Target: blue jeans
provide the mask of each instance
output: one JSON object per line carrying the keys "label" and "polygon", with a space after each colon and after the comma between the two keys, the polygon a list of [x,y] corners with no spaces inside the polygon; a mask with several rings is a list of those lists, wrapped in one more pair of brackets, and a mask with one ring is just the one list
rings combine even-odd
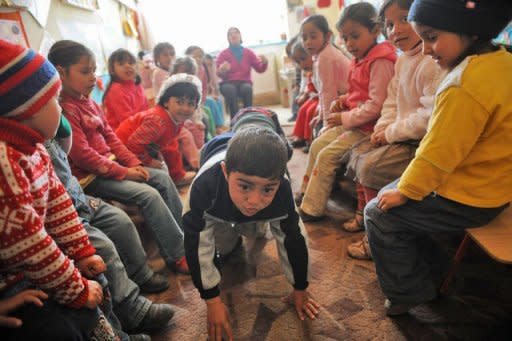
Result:
{"label": "blue jeans", "polygon": [[[435,268],[448,263],[446,257],[444,261],[438,260],[443,257],[439,247],[432,240],[432,236],[449,233],[462,235],[466,228],[484,225],[497,216],[507,205],[496,208],[479,208],[466,205],[447,199],[433,193],[419,201],[409,200],[403,205],[384,212],[377,207],[378,198],[371,200],[367,205],[364,212],[364,217],[371,251],[375,264],[379,282],[385,296],[393,303],[421,303],[429,301],[437,296],[437,284],[434,280],[437,271],[446,270]],[[381,190],[396,188],[398,179]]]}
{"label": "blue jeans", "polygon": [[157,243],[161,255],[168,266],[172,266],[178,260],[184,256],[184,241],[181,216],[182,212],[182,204],[177,189],[168,174],[162,170],[150,168],[145,168],[149,171],[150,177],[147,183],[143,183],[127,180],[118,181],[118,180],[97,177],[94,181],[85,188],[86,193],[92,196],[117,200],[122,203],[128,205],[137,205],[143,214],[145,222],[145,227],[151,229]]}
{"label": "blue jeans", "polygon": [[[102,257],[107,267],[105,274],[108,284],[112,301],[113,309],[122,326],[126,331],[135,328],[144,318],[152,303],[149,299],[140,295],[140,290],[136,283],[130,279],[127,269],[133,266],[126,262],[123,264],[117,250],[122,249],[114,245],[107,235],[99,229],[83,222],[92,244],[96,249],[98,255]],[[112,206],[103,203],[103,209],[93,216],[93,221],[97,222],[96,216],[103,219],[104,212],[108,212]],[[149,274],[148,280],[152,276],[153,272],[146,264],[144,259],[144,266]],[[134,253],[138,253],[139,244],[134,243],[131,245]],[[130,229],[126,229],[127,242],[133,234]],[[125,243],[125,253],[129,254],[130,247],[129,243]],[[122,232],[123,228],[128,225],[119,224],[118,233]],[[110,215],[113,219],[117,214]],[[111,212],[115,213],[117,211],[113,210]],[[131,256],[129,259],[135,258]],[[99,224],[96,226],[103,226]],[[117,216],[122,217],[122,215]]]}
{"label": "blue jeans", "polygon": [[224,116],[223,103],[221,97],[218,97],[216,101],[212,96],[208,96],[205,101],[205,104],[211,111],[216,127],[223,126],[224,124]]}

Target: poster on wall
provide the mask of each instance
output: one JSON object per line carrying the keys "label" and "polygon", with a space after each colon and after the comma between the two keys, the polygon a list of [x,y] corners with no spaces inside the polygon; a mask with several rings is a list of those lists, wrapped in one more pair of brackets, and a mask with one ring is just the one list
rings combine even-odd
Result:
{"label": "poster on wall", "polygon": [[20,13],[18,12],[9,12],[7,13],[0,13],[0,39],[3,39],[13,43],[27,47],[29,47],[28,39],[24,28]]}
{"label": "poster on wall", "polygon": [[98,9],[99,8],[97,0],[61,0],[64,4],[84,9],[93,11]]}

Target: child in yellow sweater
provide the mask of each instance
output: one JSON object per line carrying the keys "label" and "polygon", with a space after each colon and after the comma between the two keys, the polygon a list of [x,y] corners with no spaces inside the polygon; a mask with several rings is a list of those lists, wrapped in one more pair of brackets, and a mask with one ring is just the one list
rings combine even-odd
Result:
{"label": "child in yellow sweater", "polygon": [[437,256],[438,247],[419,247],[431,242],[430,235],[444,233],[462,233],[466,227],[485,225],[499,214],[512,200],[512,97],[512,55],[490,43],[512,18],[512,4],[507,0],[477,1],[416,0],[410,9],[408,18],[423,42],[423,53],[430,55],[441,67],[449,72],[439,86],[429,127],[413,159],[400,179],[387,186],[365,208],[365,220],[370,246],[381,288],[387,298],[385,305],[388,316],[407,313],[412,307],[436,298],[436,285],[432,278],[437,271],[427,259]]}

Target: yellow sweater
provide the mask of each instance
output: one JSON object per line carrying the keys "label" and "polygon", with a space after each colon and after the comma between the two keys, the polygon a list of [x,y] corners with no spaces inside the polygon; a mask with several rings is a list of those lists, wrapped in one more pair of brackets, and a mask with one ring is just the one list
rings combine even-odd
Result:
{"label": "yellow sweater", "polygon": [[495,52],[472,56],[467,58],[449,73],[439,86],[428,131],[417,151],[415,157],[403,174],[398,186],[399,192],[411,199],[420,200],[433,191],[446,198],[471,206],[488,208],[497,207],[512,201],[512,55],[502,49]]}

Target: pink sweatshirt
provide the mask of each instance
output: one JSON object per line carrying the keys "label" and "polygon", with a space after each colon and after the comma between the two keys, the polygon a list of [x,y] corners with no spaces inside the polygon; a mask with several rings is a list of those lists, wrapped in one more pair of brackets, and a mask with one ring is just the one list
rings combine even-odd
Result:
{"label": "pink sweatshirt", "polygon": [[224,81],[232,81],[236,80],[249,82],[252,83],[251,74],[251,68],[253,68],[259,73],[264,72],[267,68],[267,63],[262,63],[253,51],[247,48],[244,48],[242,58],[240,62],[238,61],[229,48],[227,48],[220,53],[216,61],[217,71],[222,63],[226,61],[230,64],[231,68],[226,74],[219,74],[219,77]]}
{"label": "pink sweatshirt", "polygon": [[386,140],[391,143],[408,140],[419,140],[424,136],[433,107],[434,97],[438,84],[445,74],[430,56],[422,55],[422,48],[421,44],[415,48],[402,54],[398,59],[395,66],[395,74],[388,87],[388,94],[383,106],[380,118],[375,126],[375,131],[385,130]]}
{"label": "pink sweatshirt", "polygon": [[319,94],[319,112],[320,118],[324,120],[324,126],[327,126],[326,118],[329,112],[331,103],[341,95],[348,91],[348,77],[350,65],[350,60],[339,50],[331,44],[327,44],[323,50],[317,55],[313,56],[313,82]]}
{"label": "pink sweatshirt", "polygon": [[117,82],[113,82],[104,100],[107,121],[114,130],[119,126],[119,124],[132,115],[139,112],[149,109],[149,106],[144,91],[144,89],[141,84],[136,85],[134,81],[121,81]]}
{"label": "pink sweatshirt", "polygon": [[[115,134],[107,122],[101,109],[93,100],[83,96],[79,99],[77,99],[62,93],[59,101],[65,115],[71,124],[73,133],[72,136],[73,142],[69,156],[73,174],[79,179],[86,177],[90,174],[93,174],[119,180],[124,179],[128,169],[142,164],[142,162],[131,152],[126,147]],[[115,161],[109,159],[115,155]]]}

